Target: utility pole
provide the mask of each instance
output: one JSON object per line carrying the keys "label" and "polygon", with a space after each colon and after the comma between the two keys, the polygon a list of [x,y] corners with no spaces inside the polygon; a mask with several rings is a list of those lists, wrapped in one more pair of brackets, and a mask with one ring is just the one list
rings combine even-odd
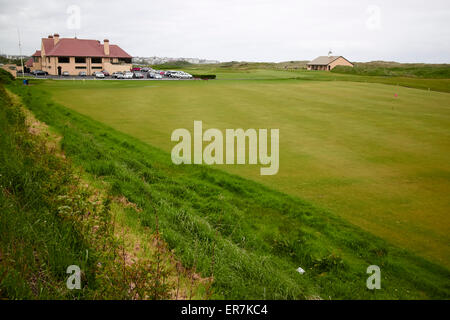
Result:
{"label": "utility pole", "polygon": [[19,28],[17,28],[19,45],[19,52],[21,61],[22,69],[22,77],[24,77],[24,66],[22,53],[21,44],[20,33]]}

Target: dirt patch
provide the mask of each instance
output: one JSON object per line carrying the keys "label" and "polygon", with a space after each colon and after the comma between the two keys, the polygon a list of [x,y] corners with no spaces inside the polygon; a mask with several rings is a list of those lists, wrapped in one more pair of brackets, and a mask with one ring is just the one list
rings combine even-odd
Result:
{"label": "dirt patch", "polygon": [[131,208],[135,210],[135,211],[139,213],[142,212],[142,208],[141,210],[136,204],[129,201],[128,200],[125,196],[122,196],[118,197],[114,197],[113,200],[114,201],[119,204],[123,206],[125,208]]}

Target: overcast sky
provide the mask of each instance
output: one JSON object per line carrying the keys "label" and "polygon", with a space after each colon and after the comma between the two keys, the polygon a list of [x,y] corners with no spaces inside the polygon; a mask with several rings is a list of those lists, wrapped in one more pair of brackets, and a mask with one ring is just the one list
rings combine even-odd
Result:
{"label": "overcast sky", "polygon": [[353,61],[384,60],[406,62],[450,63],[450,0],[352,0],[322,0],[318,1],[296,0],[181,0],[113,1],[91,0],[87,1],[43,0],[0,0],[0,53],[19,54],[17,27],[21,34],[23,53],[30,55],[40,48],[40,38],[59,32],[61,37],[75,37],[101,40],[108,38],[112,44],[118,44],[132,56],[198,57],[223,61],[274,61],[309,60],[320,55],[326,55],[331,48],[334,55],[342,55]]}

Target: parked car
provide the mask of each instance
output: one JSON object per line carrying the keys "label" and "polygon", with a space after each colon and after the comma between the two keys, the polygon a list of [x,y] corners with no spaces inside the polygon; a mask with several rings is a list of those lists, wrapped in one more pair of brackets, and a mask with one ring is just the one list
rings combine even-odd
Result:
{"label": "parked car", "polygon": [[40,75],[43,76],[48,75],[48,72],[41,70],[35,70],[31,72],[32,74],[36,76]]}
{"label": "parked car", "polygon": [[131,79],[133,78],[133,74],[132,72],[128,72],[128,71],[124,73],[123,76],[124,79]]}
{"label": "parked car", "polygon": [[177,78],[179,79],[184,78],[183,72],[181,71],[170,71],[169,76],[169,77],[173,78]]}
{"label": "parked car", "polygon": [[63,71],[62,74],[62,76],[69,76],[70,75],[68,71]]}
{"label": "parked car", "polygon": [[105,70],[102,70],[102,72],[106,77],[110,76],[109,72]]}
{"label": "parked car", "polygon": [[82,77],[86,77],[87,75],[88,74],[84,71],[80,71],[78,75],[78,76]]}
{"label": "parked car", "polygon": [[182,79],[192,79],[193,77],[192,75],[183,71],[179,71],[181,72],[178,72],[178,77]]}
{"label": "parked car", "polygon": [[123,73],[121,72],[115,72],[110,76],[113,78],[119,79],[123,79]]}
{"label": "parked car", "polygon": [[169,71],[165,74],[168,75],[168,76],[173,78],[184,79],[189,79],[193,76],[183,71]]}
{"label": "parked car", "polygon": [[147,76],[149,78],[158,79],[162,79],[162,75],[158,74],[160,73],[149,72]]}
{"label": "parked car", "polygon": [[132,72],[139,71],[142,69],[139,67],[135,67],[130,70]]}
{"label": "parked car", "polygon": [[176,77],[176,71],[170,70],[169,71],[165,71],[165,74],[163,75],[170,77]]}
{"label": "parked car", "polygon": [[187,73],[183,71],[175,71],[177,72],[172,72],[170,75],[171,77],[181,79],[190,79],[194,77],[188,73]]}
{"label": "parked car", "polygon": [[134,72],[133,74],[133,78],[140,79],[144,78],[144,75],[140,72]]}
{"label": "parked car", "polygon": [[105,75],[101,72],[96,72],[95,75],[96,78],[105,78]]}
{"label": "parked car", "polygon": [[143,68],[141,68],[140,71],[145,73],[150,71],[152,69],[145,67]]}

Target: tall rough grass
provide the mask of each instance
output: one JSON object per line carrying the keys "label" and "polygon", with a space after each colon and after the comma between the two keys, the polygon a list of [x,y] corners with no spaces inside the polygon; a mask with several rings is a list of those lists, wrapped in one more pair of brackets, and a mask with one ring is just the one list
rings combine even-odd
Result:
{"label": "tall rough grass", "polygon": [[391,64],[369,63],[358,63],[353,67],[338,66],[331,71],[337,73],[357,75],[394,77],[410,77],[417,78],[440,79],[450,79],[450,65],[435,65],[413,64]]}
{"label": "tall rough grass", "polygon": [[[157,247],[154,259],[149,259],[130,264],[125,261],[126,255],[124,247],[117,238],[114,231],[115,226],[110,210],[110,198],[98,199],[90,188],[84,187],[80,178],[80,172],[56,150],[48,147],[47,140],[31,131],[26,122],[26,117],[20,106],[9,97],[2,85],[13,81],[6,75],[0,72],[0,290],[0,298],[17,299],[162,299],[170,297],[170,292],[175,288],[166,282],[168,275],[163,259],[166,259],[161,250],[160,235],[150,233],[149,238],[156,239]],[[82,271],[82,290],[69,290],[66,285],[67,277],[66,270],[69,265],[78,265]]]}

